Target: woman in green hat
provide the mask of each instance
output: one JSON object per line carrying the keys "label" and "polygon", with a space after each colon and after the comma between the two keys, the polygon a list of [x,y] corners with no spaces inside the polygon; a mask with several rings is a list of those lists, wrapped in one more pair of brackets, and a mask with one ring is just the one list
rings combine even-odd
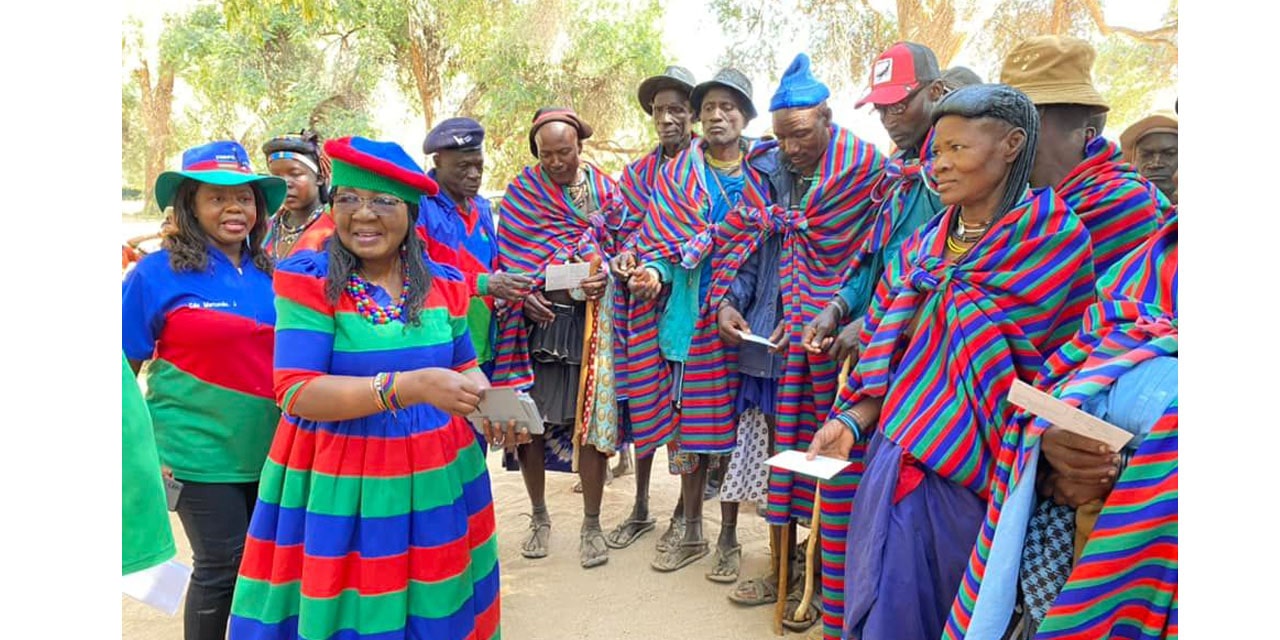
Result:
{"label": "woman in green hat", "polygon": [[272,261],[262,248],[269,212],[279,210],[287,189],[280,178],[254,174],[242,145],[220,140],[184,151],[182,170],[162,173],[154,187],[159,208],[173,207],[173,227],[165,235],[161,250],[143,258],[124,280],[122,299],[122,347],[135,374],[148,361],[147,398],[163,473],[183,484],[175,507],[194,553],[194,569],[186,600],[184,624],[186,640],[225,639],[235,580],[261,471],[279,415],[274,399],[272,377],[275,313],[271,279]]}

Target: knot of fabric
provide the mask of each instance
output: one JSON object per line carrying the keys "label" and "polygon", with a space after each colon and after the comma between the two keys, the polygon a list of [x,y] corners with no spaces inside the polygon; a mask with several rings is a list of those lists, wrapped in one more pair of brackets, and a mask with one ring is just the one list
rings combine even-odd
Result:
{"label": "knot of fabric", "polygon": [[1152,337],[1159,338],[1168,336],[1177,337],[1178,333],[1177,323],[1176,319],[1165,316],[1157,318],[1146,316],[1140,316],[1135,323],[1135,327],[1139,330],[1144,332]]}
{"label": "knot of fabric", "polygon": [[904,189],[916,180],[921,180],[926,169],[925,164],[916,160],[907,161],[901,158],[892,158],[886,162],[884,172],[872,188],[871,197],[874,202],[883,202],[888,196],[891,190],[901,181]]}
{"label": "knot of fabric", "polygon": [[699,265],[712,247],[716,226],[713,225],[695,235],[680,247],[681,259],[681,266],[686,269],[692,269]]}
{"label": "knot of fabric", "polygon": [[912,271],[907,275],[907,280],[912,289],[921,293],[926,293],[938,290],[947,281],[947,275],[944,273],[934,273],[926,269],[920,268]]}

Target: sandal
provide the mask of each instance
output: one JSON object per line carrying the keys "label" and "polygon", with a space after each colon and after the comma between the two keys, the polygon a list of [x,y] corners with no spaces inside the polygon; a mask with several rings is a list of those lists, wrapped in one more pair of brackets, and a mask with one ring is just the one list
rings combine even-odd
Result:
{"label": "sandal", "polygon": [[704,575],[708,580],[719,583],[736,583],[739,577],[742,549],[741,545],[736,545],[726,550],[717,546],[713,562],[713,568]]}
{"label": "sandal", "polygon": [[522,544],[521,551],[522,556],[529,559],[536,559],[545,558],[548,554],[548,546],[551,529],[551,523],[534,520],[531,514],[520,514],[530,517],[530,533]]}
{"label": "sandal", "polygon": [[795,614],[802,600],[803,592],[797,593],[793,592],[788,595],[786,612],[782,620],[782,625],[790,631],[801,632],[805,631],[821,620],[821,611],[817,594],[811,599],[804,620],[798,622],[794,620]]}
{"label": "sandal", "polygon": [[641,520],[630,518],[613,529],[606,538],[606,544],[613,549],[622,549],[628,547],[645,534],[655,528],[656,520],[652,518]]}
{"label": "sandal", "polygon": [[661,572],[673,572],[701,559],[710,553],[708,540],[701,540],[691,542],[681,542],[676,546],[657,556],[651,563],[652,568]]}
{"label": "sandal", "polygon": [[668,528],[659,539],[656,544],[656,550],[660,553],[666,553],[674,545],[678,544],[683,539],[685,531],[685,520],[682,518],[672,518]]}
{"label": "sandal", "polygon": [[754,578],[742,581],[728,595],[729,600],[737,604],[747,606],[756,606],[774,603],[777,601],[777,576],[770,576]]}
{"label": "sandal", "polygon": [[582,568],[587,569],[593,568],[607,563],[609,558],[608,547],[604,536],[600,529],[589,529],[582,531],[580,538],[580,561]]}

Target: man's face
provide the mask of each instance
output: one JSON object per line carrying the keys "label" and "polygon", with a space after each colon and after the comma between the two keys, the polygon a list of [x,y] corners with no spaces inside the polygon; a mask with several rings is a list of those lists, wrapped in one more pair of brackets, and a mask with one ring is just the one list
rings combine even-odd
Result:
{"label": "man's face", "polygon": [[1178,168],[1177,134],[1164,132],[1146,134],[1135,145],[1135,164],[1140,173],[1159,188],[1166,196],[1172,198],[1175,189],[1173,177]]}
{"label": "man's face", "polygon": [[746,125],[746,115],[740,108],[736,96],[727,89],[717,87],[709,90],[705,96],[701,105],[699,119],[703,124],[704,138],[712,145],[722,147],[732,143],[736,143]]}
{"label": "man's face", "polygon": [[478,194],[482,178],[484,161],[483,150],[446,150],[436,153],[434,162],[437,180],[443,190],[452,198],[467,200]]}
{"label": "man's face", "polygon": [[784,109],[773,113],[773,128],[782,154],[803,173],[811,173],[819,166],[830,142],[831,133],[829,119],[824,108],[814,108],[801,109]]}
{"label": "man's face", "polygon": [[693,114],[688,95],[676,89],[665,89],[656,93],[652,106],[652,120],[662,145],[667,146],[674,146],[679,145],[689,138],[693,120]]}
{"label": "man's face", "polygon": [[887,133],[898,149],[916,149],[923,141],[929,129],[932,103],[941,97],[942,85],[940,80],[918,86],[900,102],[890,105],[876,105],[875,108]]}
{"label": "man's face", "polygon": [[555,184],[568,185],[575,182],[580,162],[581,145],[576,131],[571,125],[561,122],[551,122],[539,128],[535,136],[535,140],[538,151],[540,165],[547,173]]}

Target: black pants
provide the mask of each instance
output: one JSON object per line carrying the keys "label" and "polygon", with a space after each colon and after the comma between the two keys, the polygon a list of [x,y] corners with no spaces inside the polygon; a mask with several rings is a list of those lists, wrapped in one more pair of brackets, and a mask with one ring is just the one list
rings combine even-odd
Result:
{"label": "black pants", "polygon": [[184,485],[176,508],[193,552],[194,565],[185,604],[184,623],[184,640],[225,640],[234,587],[243,552],[249,522],[257,497],[258,483],[204,483],[184,481]]}

